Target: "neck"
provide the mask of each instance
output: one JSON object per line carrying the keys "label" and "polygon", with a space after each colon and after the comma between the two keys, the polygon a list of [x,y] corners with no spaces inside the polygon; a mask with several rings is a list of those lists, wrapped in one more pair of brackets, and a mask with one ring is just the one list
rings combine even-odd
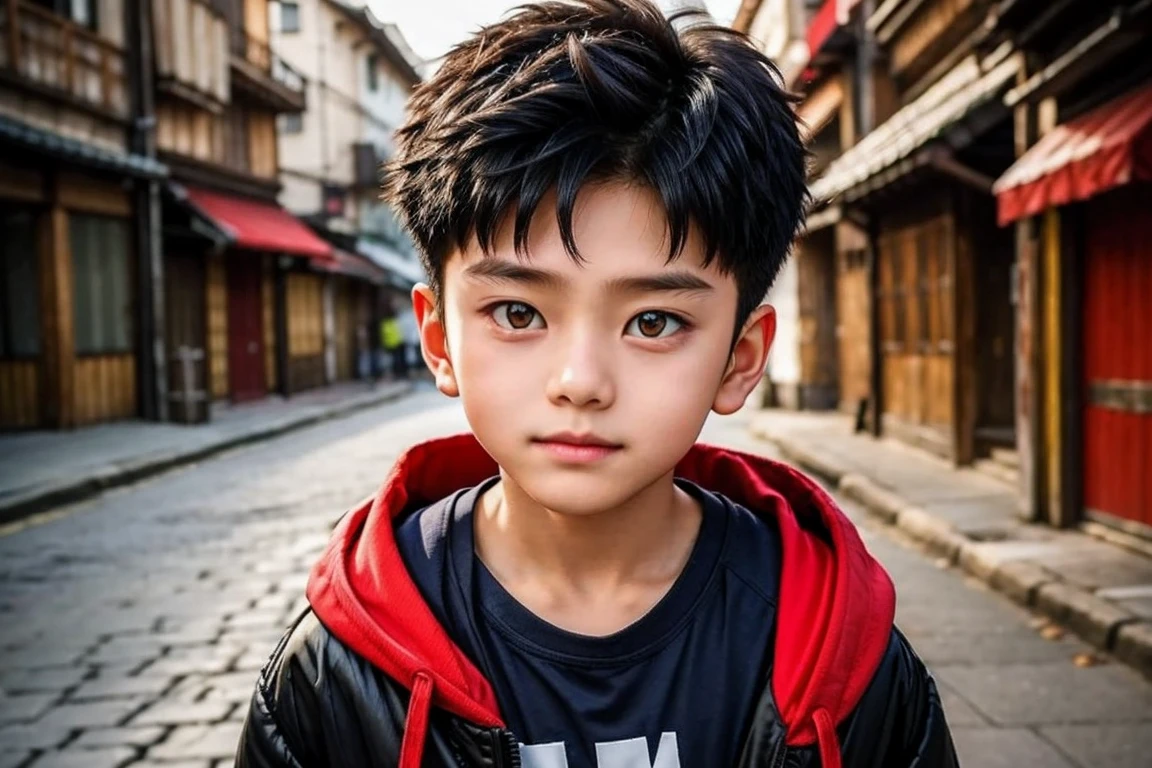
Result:
{"label": "neck", "polygon": [[477,555],[503,584],[533,581],[543,587],[578,593],[597,592],[627,584],[656,584],[673,582],[686,563],[700,526],[702,512],[695,499],[674,484],[671,471],[614,509],[579,515],[558,513],[539,505],[503,471],[501,481],[479,499],[475,521]]}

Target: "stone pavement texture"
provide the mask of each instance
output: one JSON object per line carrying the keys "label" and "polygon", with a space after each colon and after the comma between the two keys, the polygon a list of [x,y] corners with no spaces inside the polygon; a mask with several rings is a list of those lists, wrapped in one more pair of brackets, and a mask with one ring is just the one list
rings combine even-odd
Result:
{"label": "stone pavement texture", "polygon": [[[241,723],[259,670],[288,623],[305,605],[303,591],[308,573],[339,514],[376,489],[400,451],[415,442],[464,429],[462,410],[433,392],[423,392],[317,425],[101,495],[0,537],[0,768],[83,766],[87,768],[223,768],[231,765]],[[861,527],[866,543],[891,571],[899,593],[898,620],[937,676],[964,766],[1147,768],[1152,743],[1152,686],[1121,664],[1076,667],[1071,660],[1089,648],[1070,636],[1044,640],[1031,625],[1031,614],[923,556],[917,545],[846,499],[847,510]],[[710,420],[703,439],[763,453],[774,449],[750,435],[747,415]]]}
{"label": "stone pavement texture", "polygon": [[1024,523],[1018,516],[1016,489],[979,471],[955,468],[942,460],[901,443],[853,434],[851,420],[840,414],[771,410],[762,412],[752,420],[752,434],[773,442],[787,459],[835,484],[842,495],[856,500],[876,516],[914,538],[947,561],[1022,604],[1075,631],[1081,637],[1152,678],[1152,559],[1078,531],[1057,530],[1047,526]]}
{"label": "stone pavement texture", "polygon": [[67,431],[41,431],[0,435],[0,524],[160,472],[242,444],[266,438],[395,398],[408,390],[408,384],[384,383],[374,386],[360,382],[350,382],[296,395],[289,399],[273,397],[255,403],[213,406],[211,422],[198,425],[126,421]]}

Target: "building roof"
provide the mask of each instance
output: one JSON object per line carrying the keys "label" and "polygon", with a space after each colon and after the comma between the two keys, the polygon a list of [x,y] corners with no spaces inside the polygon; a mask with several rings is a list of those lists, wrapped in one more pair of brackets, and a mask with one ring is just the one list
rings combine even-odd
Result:
{"label": "building roof", "polygon": [[986,69],[974,55],[963,61],[919,97],[899,110],[890,118],[831,163],[825,173],[810,186],[813,202],[820,203],[832,200],[898,164],[958,123],[979,107],[998,97],[1014,80],[1021,66],[1021,58],[1015,54],[1011,54]]}
{"label": "building roof", "polygon": [[134,177],[159,179],[168,176],[168,167],[156,160],[142,155],[119,152],[59,134],[49,130],[33,126],[0,114],[0,142],[14,144],[28,152],[56,157],[81,165]]}
{"label": "building roof", "polygon": [[327,0],[352,21],[360,26],[368,34],[384,56],[413,86],[422,80],[419,68],[422,62],[408,44],[397,25],[380,21],[361,0]]}

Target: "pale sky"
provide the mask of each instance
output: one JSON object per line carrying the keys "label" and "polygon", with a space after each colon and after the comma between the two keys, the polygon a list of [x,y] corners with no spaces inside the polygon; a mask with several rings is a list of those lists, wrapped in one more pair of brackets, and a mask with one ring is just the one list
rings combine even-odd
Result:
{"label": "pale sky", "polygon": [[[417,54],[426,60],[437,58],[480,26],[498,20],[503,13],[521,4],[524,0],[368,0],[373,11],[379,19],[397,23],[409,44]],[[729,23],[740,4],[740,0],[706,0],[706,5],[716,20],[722,23]]]}

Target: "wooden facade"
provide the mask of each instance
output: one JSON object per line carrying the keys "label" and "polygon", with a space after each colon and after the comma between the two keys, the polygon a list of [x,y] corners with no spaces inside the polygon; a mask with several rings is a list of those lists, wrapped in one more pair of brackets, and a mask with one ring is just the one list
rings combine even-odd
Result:
{"label": "wooden facade", "polygon": [[799,407],[805,409],[834,409],[839,403],[838,380],[837,308],[836,253],[835,230],[829,227],[809,234],[797,245],[795,255],[798,265],[798,290],[800,358]]}
{"label": "wooden facade", "polygon": [[138,411],[135,349],[132,318],[135,303],[134,258],[128,233],[133,203],[118,183],[74,171],[53,171],[30,166],[0,165],[0,178],[19,183],[0,182],[0,215],[5,227],[0,248],[5,304],[20,316],[6,316],[4,344],[0,351],[0,429],[67,428],[134,416]]}
{"label": "wooden facade", "polygon": [[840,410],[849,413],[857,413],[870,398],[872,371],[872,296],[870,288],[870,267],[866,233],[851,222],[841,222],[836,225],[837,250],[836,257],[836,336],[838,346],[838,389]]}
{"label": "wooden facade", "polygon": [[288,370],[287,392],[291,394],[326,384],[325,367],[324,299],[325,277],[315,273],[294,271],[287,274],[286,291]]}
{"label": "wooden facade", "polygon": [[945,455],[951,455],[951,434],[955,425],[956,387],[955,375],[956,327],[956,249],[953,213],[946,206],[925,209],[921,215],[895,219],[879,236],[877,266],[880,281],[877,294],[883,390],[884,428],[902,434]]}
{"label": "wooden facade", "polygon": [[213,254],[208,261],[207,299],[208,311],[208,346],[211,393],[213,399],[226,399],[229,394],[228,345],[228,319],[226,274],[223,254]]}
{"label": "wooden facade", "polygon": [[[276,129],[277,113],[304,109],[304,83],[269,47],[268,0],[153,0],[157,40],[167,48],[156,60],[158,80],[157,139],[163,159],[170,164],[176,181],[275,208],[279,169]],[[201,237],[191,251],[203,266],[204,318],[203,348],[206,390],[210,400],[236,402],[255,399],[283,389],[279,353],[279,311],[293,312],[290,302],[281,307],[277,284],[278,254],[223,245]],[[165,240],[166,256],[174,261],[190,254],[182,232],[173,229]]]}
{"label": "wooden facade", "polygon": [[123,26],[123,4],[117,0],[110,0],[101,10],[94,30],[27,0],[6,0],[0,11],[0,74],[10,75],[2,81],[10,86],[93,116],[125,121],[129,111]]}
{"label": "wooden facade", "polygon": [[334,336],[333,340],[335,363],[335,381],[346,381],[355,378],[358,346],[357,341],[358,305],[360,296],[359,285],[346,277],[332,277],[334,298],[333,306],[334,314]]}

